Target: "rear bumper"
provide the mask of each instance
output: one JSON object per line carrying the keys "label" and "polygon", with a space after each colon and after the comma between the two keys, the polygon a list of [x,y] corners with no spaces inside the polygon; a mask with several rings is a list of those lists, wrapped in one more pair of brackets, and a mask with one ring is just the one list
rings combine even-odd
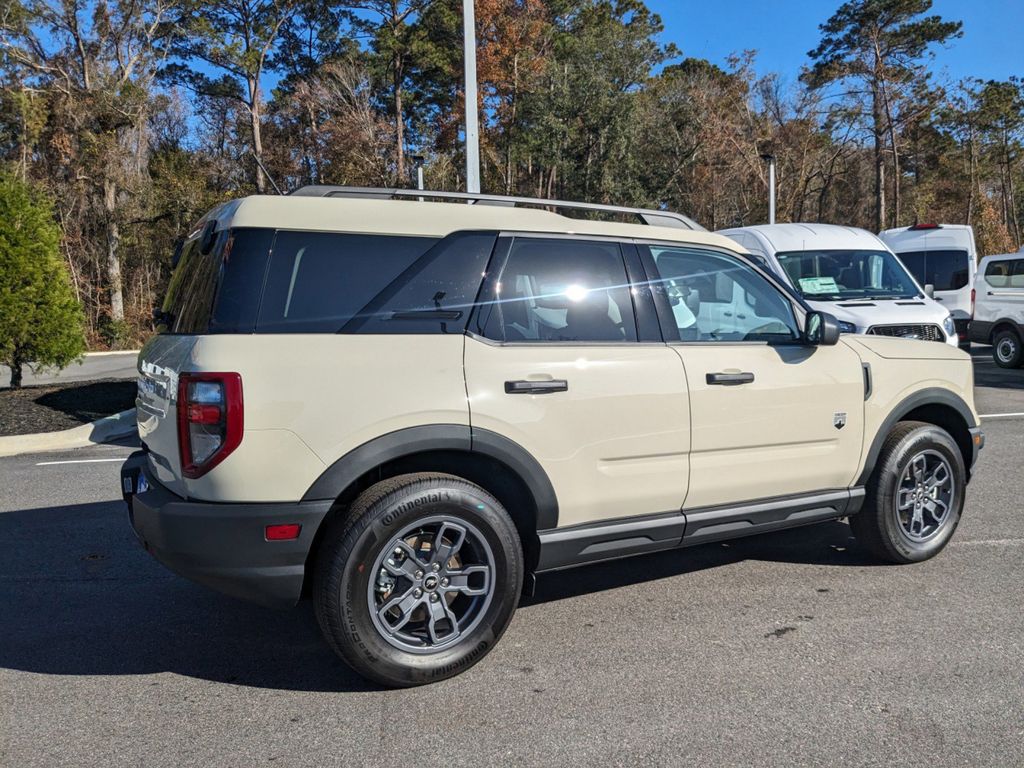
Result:
{"label": "rear bumper", "polygon": [[[145,454],[139,451],[128,458],[121,471],[122,485],[132,527],[143,546],[172,572],[229,595],[273,607],[290,607],[300,599],[305,577],[306,563],[315,534],[331,505],[330,501],[282,503],[214,503],[189,501],[173,493],[157,482],[148,472]],[[296,523],[302,526],[297,540],[267,541],[264,534],[266,525]],[[145,490],[138,492],[140,475],[145,477]]]}
{"label": "rear bumper", "polygon": [[991,336],[993,323],[984,321],[972,320],[969,324],[968,336],[971,342],[982,344],[991,344]]}

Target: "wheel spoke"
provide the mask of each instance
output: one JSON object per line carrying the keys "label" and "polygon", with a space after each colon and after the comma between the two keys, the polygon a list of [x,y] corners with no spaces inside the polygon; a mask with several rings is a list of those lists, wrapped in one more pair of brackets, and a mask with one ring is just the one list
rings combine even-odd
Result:
{"label": "wheel spoke", "polygon": [[[427,601],[428,612],[428,629],[432,642],[437,643],[450,641],[459,635],[460,630],[458,620],[449,608],[445,600],[439,599],[432,601]],[[450,631],[442,635],[438,634],[437,622],[446,620],[450,627]]]}
{"label": "wheel spoke", "polygon": [[930,499],[925,501],[924,506],[936,524],[940,524],[945,518],[948,512],[948,505],[942,499]]}
{"label": "wheel spoke", "polygon": [[466,529],[462,527],[446,521],[441,526],[434,538],[434,551],[431,563],[446,564],[460,549],[466,537]]}
{"label": "wheel spoke", "polygon": [[[393,632],[398,631],[408,623],[416,607],[422,600],[422,596],[417,597],[415,588],[411,587],[403,595],[392,598],[379,609],[378,616],[382,623]],[[401,615],[395,621],[391,621],[390,611],[397,607]]]}
{"label": "wheel spoke", "polygon": [[937,488],[941,488],[947,485],[950,478],[949,470],[944,462],[939,462],[930,475],[925,481],[925,488],[930,492]]}
{"label": "wheel spoke", "polygon": [[897,502],[898,510],[903,511],[907,511],[912,509],[914,505],[914,488],[904,488],[900,487],[897,492]]}
{"label": "wheel spoke", "polygon": [[[457,571],[448,572],[449,584],[445,591],[456,592],[469,596],[485,595],[490,589],[490,570],[488,566],[480,565],[476,566],[469,566]],[[470,583],[470,577],[478,574],[483,574],[483,578],[476,577],[478,582],[482,581],[482,585],[474,587]]]}
{"label": "wheel spoke", "polygon": [[916,483],[923,483],[925,480],[927,469],[927,459],[923,454],[919,454],[912,460],[911,467],[913,477]]}

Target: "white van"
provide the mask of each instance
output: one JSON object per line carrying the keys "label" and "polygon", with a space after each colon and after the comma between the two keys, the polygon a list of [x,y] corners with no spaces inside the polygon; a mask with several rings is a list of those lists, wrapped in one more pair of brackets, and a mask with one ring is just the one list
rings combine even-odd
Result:
{"label": "white van", "polygon": [[958,339],[951,314],[926,294],[903,265],[876,235],[861,229],[836,225],[794,223],[752,226],[719,231],[743,246],[769,270],[783,277],[813,309],[827,312],[839,319],[842,332],[902,337],[944,342],[958,347]]}
{"label": "white van", "polygon": [[1016,253],[987,256],[981,260],[978,270],[974,318],[970,325],[970,340],[977,343],[993,345],[993,358],[1000,367],[1013,368],[1024,366],[1024,260],[1024,248]]}
{"label": "white van", "polygon": [[908,227],[887,230],[880,233],[879,237],[898,256],[920,285],[933,285],[935,300],[941,303],[952,315],[961,346],[969,347],[968,326],[973,314],[973,294],[977,256],[973,228],[967,225],[923,223]]}

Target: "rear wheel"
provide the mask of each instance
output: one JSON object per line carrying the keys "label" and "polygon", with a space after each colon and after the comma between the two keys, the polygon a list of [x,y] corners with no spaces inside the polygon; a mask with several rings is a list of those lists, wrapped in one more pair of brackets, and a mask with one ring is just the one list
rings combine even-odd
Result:
{"label": "rear wheel", "polygon": [[997,365],[1004,368],[1017,368],[1024,364],[1024,347],[1017,332],[1011,329],[1005,329],[997,332],[993,339],[993,358]]}
{"label": "rear wheel", "polygon": [[457,477],[437,474],[411,474],[384,481],[365,491],[354,503],[350,515],[327,534],[314,577],[314,596],[316,615],[328,643],[356,671],[387,686],[411,686],[448,678],[474,665],[496,644],[512,617],[520,595],[524,571],[522,549],[515,526],[498,501],[481,488]]}
{"label": "rear wheel", "polygon": [[919,562],[938,554],[949,541],[958,524],[965,500],[966,472],[963,458],[956,444],[947,432],[933,425],[917,422],[904,422],[897,425],[887,437],[868,485],[863,510],[850,518],[850,525],[859,543],[878,558],[897,563]]}

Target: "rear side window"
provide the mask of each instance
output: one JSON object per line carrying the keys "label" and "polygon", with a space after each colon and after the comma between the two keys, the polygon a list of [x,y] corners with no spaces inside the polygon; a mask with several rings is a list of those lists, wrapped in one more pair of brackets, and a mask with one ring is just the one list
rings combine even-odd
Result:
{"label": "rear side window", "polygon": [[950,249],[946,250],[935,250],[902,252],[897,255],[921,286],[931,284],[936,291],[958,290],[967,286],[969,282],[969,254],[964,250]]}
{"label": "rear side window", "polygon": [[987,283],[994,288],[1024,288],[1024,260],[1003,260],[990,262],[986,268],[985,277]]}
{"label": "rear side window", "polygon": [[200,238],[193,238],[184,244],[162,308],[164,315],[158,326],[159,332],[181,334],[229,333],[252,333],[265,274],[267,258],[275,231],[266,229],[238,229],[219,232],[210,254],[202,254],[199,248]]}
{"label": "rear side window", "polygon": [[397,278],[425,254],[436,241],[432,238],[292,231],[279,231],[274,244],[256,327],[258,333],[337,333],[354,318]]}
{"label": "rear side window", "polygon": [[627,275],[619,245],[615,243],[561,239],[515,238],[498,282],[498,293],[485,325],[486,337],[505,342],[620,342],[638,340]]}
{"label": "rear side window", "polygon": [[158,324],[158,331],[165,333],[182,334],[198,334],[207,332],[219,275],[221,254],[228,234],[222,230],[211,253],[201,254],[199,247],[200,237],[192,238],[183,245],[179,260],[171,279],[162,309],[163,317]]}

